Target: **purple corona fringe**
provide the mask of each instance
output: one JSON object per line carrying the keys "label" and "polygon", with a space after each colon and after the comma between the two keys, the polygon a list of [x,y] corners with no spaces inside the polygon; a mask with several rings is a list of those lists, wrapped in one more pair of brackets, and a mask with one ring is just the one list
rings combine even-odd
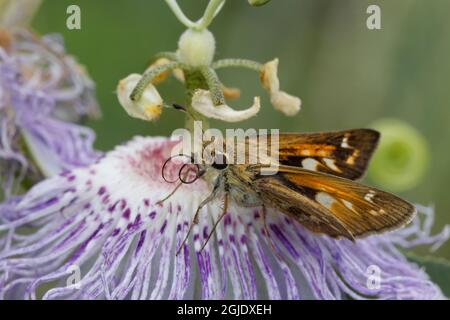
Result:
{"label": "purple corona fringe", "polygon": [[436,248],[450,237],[448,226],[438,235],[430,235],[434,209],[418,206],[419,214],[414,222],[402,230],[357,241],[337,240],[313,234],[282,214],[270,211],[267,218],[274,250],[270,245],[265,234],[260,210],[239,208],[231,204],[229,211],[205,249],[200,250],[220,212],[220,202],[211,202],[202,212],[200,221],[177,257],[176,252],[180,247],[196,208],[209,192],[203,181],[182,187],[162,205],[156,204],[174,188],[161,179],[161,167],[169,155],[173,143],[164,138],[143,138],[137,137],[126,145],[118,147],[93,165],[63,173],[39,183],[21,198],[13,198],[0,206],[0,294],[2,298],[88,299],[294,299],[444,299],[440,290],[420,267],[408,261],[399,250],[425,244]]}

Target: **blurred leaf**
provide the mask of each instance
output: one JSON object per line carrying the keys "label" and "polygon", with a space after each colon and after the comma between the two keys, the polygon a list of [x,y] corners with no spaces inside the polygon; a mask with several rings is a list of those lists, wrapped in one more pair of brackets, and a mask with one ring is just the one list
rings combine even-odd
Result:
{"label": "blurred leaf", "polygon": [[419,256],[413,253],[407,253],[406,255],[407,259],[415,263],[424,268],[430,277],[432,281],[436,283],[441,289],[444,295],[448,297],[450,296],[450,261],[445,260],[445,259],[428,256]]}
{"label": "blurred leaf", "polygon": [[255,6],[257,7],[262,6],[268,3],[271,0],[250,0],[248,1],[250,5]]}

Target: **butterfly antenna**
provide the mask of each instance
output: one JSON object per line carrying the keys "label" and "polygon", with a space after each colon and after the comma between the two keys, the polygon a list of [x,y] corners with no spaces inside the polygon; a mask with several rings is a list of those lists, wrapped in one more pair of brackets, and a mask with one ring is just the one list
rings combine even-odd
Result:
{"label": "butterfly antenna", "polygon": [[200,121],[200,120],[196,118],[192,112],[185,107],[179,104],[174,103],[174,104],[171,105],[177,110],[183,111],[184,112],[190,116],[194,121]]}
{"label": "butterfly antenna", "polygon": [[[196,117],[192,112],[185,107],[179,104],[173,103],[172,106],[177,110],[183,111],[184,112],[190,116],[195,122],[200,121],[202,121]],[[201,128],[202,132],[202,134],[203,136],[205,132],[204,132],[203,128]]]}

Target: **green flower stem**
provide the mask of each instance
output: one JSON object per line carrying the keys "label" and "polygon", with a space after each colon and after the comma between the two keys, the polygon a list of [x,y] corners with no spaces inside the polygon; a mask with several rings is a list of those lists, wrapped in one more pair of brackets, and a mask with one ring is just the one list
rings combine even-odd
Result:
{"label": "green flower stem", "polygon": [[177,61],[178,58],[176,53],[174,52],[160,52],[154,56],[154,60],[160,59],[161,58],[165,58],[172,61]]}
{"label": "green flower stem", "polygon": [[0,26],[4,27],[8,27],[27,26],[30,22],[37,11],[41,3],[41,0],[29,0],[25,2],[16,0],[0,0]]}
{"label": "green flower stem", "polygon": [[210,24],[214,18],[220,11],[222,7],[225,2],[225,0],[210,0],[210,1],[204,13],[203,17],[199,20],[194,28],[195,29],[199,31],[206,29]]}
{"label": "green flower stem", "polygon": [[225,2],[225,0],[210,0],[202,18],[201,18],[196,22],[191,21],[183,12],[176,0],[165,0],[167,4],[179,21],[189,29],[193,29],[199,31],[203,30],[207,28],[218,13],[219,13]]}
{"label": "green flower stem", "polygon": [[246,68],[255,71],[259,72],[261,68],[262,65],[259,63],[251,60],[245,59],[223,59],[215,62],[211,65],[212,68],[217,70],[218,69],[231,67],[235,67]]}
{"label": "green flower stem", "polygon": [[136,86],[130,96],[131,101],[138,101],[140,100],[145,89],[153,80],[156,77],[162,73],[171,70],[178,68],[184,69],[188,67],[182,63],[174,62],[170,63],[153,67],[143,75],[141,79]]}
{"label": "green flower stem", "polygon": [[0,18],[0,23],[2,19],[3,20],[4,17],[6,12],[7,12],[6,10],[8,5],[8,1],[6,0],[0,0],[0,13],[1,11]]}
{"label": "green flower stem", "polygon": [[218,105],[225,104],[225,100],[224,95],[222,91],[222,88],[221,83],[216,73],[213,68],[207,67],[201,67],[199,70],[205,79],[208,87],[212,95],[213,102],[216,106]]}
{"label": "green flower stem", "polygon": [[[206,130],[209,126],[208,119],[194,110],[192,107],[192,98],[194,94],[197,89],[203,89],[208,90],[208,85],[206,80],[202,73],[197,69],[195,70],[184,70],[185,77],[185,81],[187,93],[187,99],[186,106],[188,113],[186,116],[186,120],[185,127],[193,133],[194,127],[194,120],[202,121],[203,130]],[[192,116],[195,118],[193,120]]]}
{"label": "green flower stem", "polygon": [[197,25],[194,22],[187,18],[179,6],[176,0],[165,0],[167,4],[179,21],[188,28],[193,28]]}

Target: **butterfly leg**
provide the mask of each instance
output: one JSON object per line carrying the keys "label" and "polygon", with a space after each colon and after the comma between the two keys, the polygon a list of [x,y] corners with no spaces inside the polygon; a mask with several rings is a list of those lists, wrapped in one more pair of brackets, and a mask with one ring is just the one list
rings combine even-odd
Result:
{"label": "butterfly leg", "polygon": [[264,227],[264,232],[267,238],[268,242],[273,254],[279,259],[283,261],[284,261],[284,259],[276,249],[275,245],[270,235],[270,231],[267,224],[267,217],[266,219],[267,214],[267,210],[265,206],[266,205],[262,205],[262,215]]}
{"label": "butterfly leg", "polygon": [[214,225],[210,233],[209,234],[207,239],[203,245],[200,251],[201,253],[205,247],[214,233],[217,227],[220,222],[224,217],[226,214],[228,210],[228,194],[229,193],[225,192],[223,203],[222,213],[220,215]]}
{"label": "butterfly leg", "polygon": [[210,202],[216,197],[218,192],[219,192],[221,184],[221,179],[217,179],[215,184],[213,190],[209,196],[201,202],[197,209],[193,219],[190,225],[187,233],[176,254],[177,255],[179,254],[182,248],[188,239],[194,225],[198,224],[200,212],[203,207]]}

